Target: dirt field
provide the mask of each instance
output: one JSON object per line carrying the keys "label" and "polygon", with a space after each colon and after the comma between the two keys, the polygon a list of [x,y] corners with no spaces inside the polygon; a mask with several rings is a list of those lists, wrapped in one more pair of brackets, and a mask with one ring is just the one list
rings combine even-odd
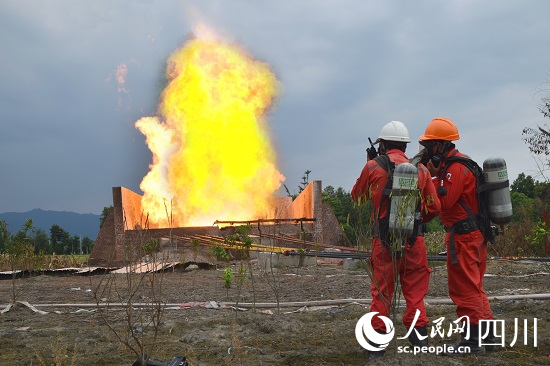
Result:
{"label": "dirt field", "polygon": [[[190,308],[175,307],[164,309],[158,335],[158,348],[154,355],[155,360],[168,361],[177,355],[186,355],[190,366],[205,365],[367,365],[367,353],[355,339],[355,326],[359,318],[368,312],[368,304],[348,303],[329,306],[301,306],[239,310],[228,308],[209,309],[204,307],[207,302],[214,301],[216,306],[235,301],[239,295],[238,281],[233,277],[231,288],[224,288],[223,267],[217,269],[189,269],[166,273],[162,279],[163,289],[162,299],[169,304],[187,303]],[[42,275],[16,281],[21,292],[20,298],[49,313],[40,314],[20,305],[0,315],[0,353],[3,365],[132,365],[135,357],[108,328],[96,308],[77,304],[94,304],[93,290],[106,275],[75,275],[59,276]],[[388,348],[385,357],[371,364],[434,365],[550,365],[550,300],[516,299],[491,302],[495,318],[506,320],[505,348],[485,355],[454,358],[432,354],[417,355],[397,353],[398,347],[407,345],[406,340],[397,340],[407,333],[399,321],[403,310],[399,308],[396,323],[396,336]],[[364,269],[347,270],[340,265],[320,265],[298,268],[274,268],[265,273],[252,261],[253,278],[242,283],[240,302],[274,303],[278,292],[281,303],[345,299],[365,299],[369,297],[369,278]],[[537,263],[495,261],[489,263],[485,285],[489,296],[548,293],[550,267]],[[456,317],[454,306],[437,304],[430,299],[447,298],[445,265],[434,263],[427,303],[431,321],[444,316],[446,329]],[[117,329],[124,330],[125,310],[111,306],[105,313],[110,324]],[[0,305],[10,303],[12,282],[9,278],[0,281]],[[519,321],[516,344],[511,348],[515,317]],[[524,345],[523,319],[528,319],[528,344]],[[43,307],[39,304],[75,303],[72,307]],[[444,338],[430,338],[430,346],[444,345]],[[534,347],[533,318],[537,318],[537,348]],[[126,275],[117,275],[117,286],[124,288]],[[143,336],[142,329],[133,329],[138,336]],[[144,337],[149,337],[154,333],[149,328]]]}

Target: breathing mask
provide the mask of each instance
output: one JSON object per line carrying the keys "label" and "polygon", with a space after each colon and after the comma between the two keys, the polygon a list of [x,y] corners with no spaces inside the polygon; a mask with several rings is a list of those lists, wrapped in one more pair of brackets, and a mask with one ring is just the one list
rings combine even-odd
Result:
{"label": "breathing mask", "polygon": [[422,140],[418,142],[425,148],[426,152],[426,156],[428,161],[431,160],[433,165],[435,168],[439,167],[440,163],[444,160],[443,156],[443,152],[445,148],[445,146],[440,147],[434,154],[434,146],[435,148],[437,142],[434,140]]}

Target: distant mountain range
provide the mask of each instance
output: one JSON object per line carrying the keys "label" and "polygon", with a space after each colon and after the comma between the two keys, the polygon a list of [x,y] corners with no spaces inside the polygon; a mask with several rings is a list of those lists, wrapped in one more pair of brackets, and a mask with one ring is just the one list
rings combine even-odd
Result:
{"label": "distant mountain range", "polygon": [[0,219],[8,223],[8,229],[13,235],[23,226],[27,219],[32,219],[35,228],[44,230],[49,237],[50,229],[53,225],[57,225],[67,232],[72,236],[76,236],[88,237],[95,241],[99,231],[99,225],[100,215],[88,214],[81,214],[73,212],[61,211],[49,211],[38,209],[34,209],[30,211],[21,213],[12,212],[0,213]]}

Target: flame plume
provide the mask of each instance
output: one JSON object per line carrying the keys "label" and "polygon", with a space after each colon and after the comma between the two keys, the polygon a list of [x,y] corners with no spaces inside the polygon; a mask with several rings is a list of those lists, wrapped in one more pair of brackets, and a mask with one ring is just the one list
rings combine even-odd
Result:
{"label": "flame plume", "polygon": [[196,38],[189,41],[171,55],[167,64],[167,78],[169,83],[162,94],[157,117],[143,117],[134,124],[146,137],[146,142],[154,157],[149,172],[143,179],[140,187],[144,193],[142,201],[142,211],[148,215],[150,223],[162,226],[209,226],[216,220],[243,220],[265,217],[270,209],[270,199],[285,178],[275,167],[275,152],[271,144],[265,117],[266,112],[277,93],[277,79],[267,64],[257,61],[237,46],[209,38],[205,39]]}

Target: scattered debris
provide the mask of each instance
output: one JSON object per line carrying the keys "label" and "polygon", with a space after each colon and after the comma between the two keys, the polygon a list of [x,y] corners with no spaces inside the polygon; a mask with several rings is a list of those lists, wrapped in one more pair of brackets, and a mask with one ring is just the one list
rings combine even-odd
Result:
{"label": "scattered debris", "polygon": [[12,305],[13,304],[9,304],[2,310],[0,310],[0,314],[6,313],[11,309]]}
{"label": "scattered debris", "polygon": [[43,311],[36,308],[36,307],[25,301],[18,301],[17,303],[22,305],[25,306],[30,309],[34,312],[41,314],[48,314],[48,312]]}
{"label": "scattered debris", "polygon": [[179,304],[181,308],[185,308],[202,307],[208,309],[216,309],[220,308],[220,306],[217,302],[213,301],[208,301],[204,302],[191,302]]}

